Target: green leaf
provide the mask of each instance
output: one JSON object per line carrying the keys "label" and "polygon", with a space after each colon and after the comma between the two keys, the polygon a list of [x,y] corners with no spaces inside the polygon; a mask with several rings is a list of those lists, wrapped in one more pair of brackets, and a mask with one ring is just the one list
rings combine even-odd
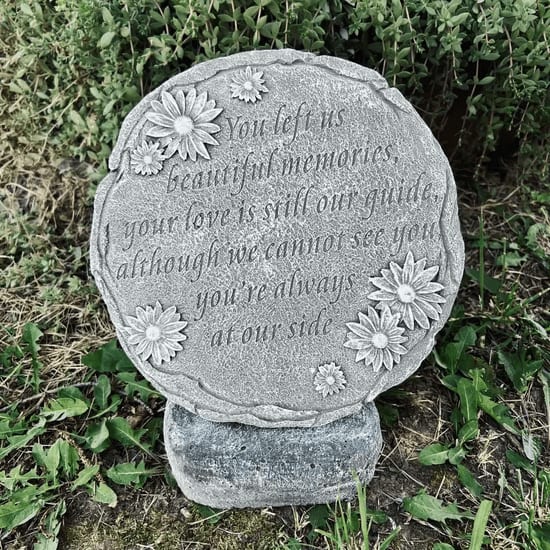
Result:
{"label": "green leaf", "polygon": [[460,329],[455,336],[454,341],[446,345],[440,353],[435,355],[437,360],[440,365],[447,369],[453,374],[455,373],[463,357],[465,350],[469,347],[475,345],[477,338],[475,330],[471,326],[467,325]]}
{"label": "green leaf", "polygon": [[59,447],[60,459],[59,467],[66,476],[72,478],[75,474],[78,466],[79,456],[75,447],[63,439],[59,439],[56,443]]}
{"label": "green leaf", "polygon": [[327,528],[328,520],[331,515],[331,511],[329,507],[325,504],[321,504],[312,507],[308,513],[308,520],[312,528],[312,529]]}
{"label": "green leaf", "polygon": [[535,468],[533,464],[526,458],[515,452],[516,451],[508,450],[507,449],[506,454],[507,459],[517,468],[523,469],[530,473],[535,474]]}
{"label": "green leaf", "polygon": [[66,504],[64,500],[61,500],[47,516],[44,527],[46,534],[40,533],[37,534],[37,540],[34,545],[33,550],[57,550],[59,543],[57,536],[60,530],[62,518],[66,512]]}
{"label": "green leaf", "polygon": [[96,385],[94,389],[94,395],[96,403],[99,409],[103,409],[107,407],[108,403],[108,398],[111,393],[111,386],[109,378],[106,375],[102,374],[98,377]]}
{"label": "green leaf", "polygon": [[499,362],[504,368],[507,375],[513,384],[516,391],[523,394],[527,390],[529,382],[538,372],[542,368],[543,360],[529,360],[524,349],[519,353],[508,353],[498,349],[497,355]]}
{"label": "green leaf", "polygon": [[[539,526],[535,526],[530,522],[522,522],[522,527],[529,537],[530,541],[533,545],[533,550],[550,550],[550,522],[543,524]],[[527,527],[523,527],[525,523],[529,523]]]}
{"label": "green leaf", "polygon": [[460,410],[464,418],[465,423],[473,420],[477,420],[478,400],[478,392],[471,381],[463,377],[458,380],[457,387],[457,392],[460,398]]}
{"label": "green leaf", "polygon": [[449,447],[450,446],[438,443],[433,444],[429,445],[422,450],[419,455],[419,462],[424,465],[436,465],[445,463],[448,459],[449,451]]}
{"label": "green leaf", "polygon": [[477,481],[472,474],[468,468],[461,464],[457,464],[458,477],[463,486],[469,490],[472,495],[479,498],[483,492],[483,488]]}
{"label": "green leaf", "polygon": [[21,3],[19,6],[20,9],[23,14],[32,17],[33,15],[32,9],[30,7],[27,3]]}
{"label": "green leaf", "polygon": [[527,257],[526,255],[521,255],[516,251],[509,251],[498,256],[496,260],[496,265],[504,267],[506,269],[510,267],[515,267],[519,266],[526,261]]}
{"label": "green leaf", "polygon": [[208,523],[212,524],[216,524],[220,521],[224,511],[212,508],[208,506],[195,503],[195,507],[201,516],[202,518],[206,519]]}
{"label": "green leaf", "polygon": [[525,431],[522,435],[522,445],[525,456],[533,463],[537,463],[540,456],[541,450],[542,445],[540,439],[536,438],[530,433],[525,433]]}
{"label": "green leaf", "polygon": [[24,326],[22,338],[27,345],[25,350],[31,354],[33,373],[33,388],[35,392],[38,392],[40,381],[39,374],[43,364],[38,359],[38,353],[40,349],[38,342],[40,338],[43,334],[37,326],[33,323],[28,323]]}
{"label": "green leaf", "polygon": [[126,384],[125,389],[126,394],[131,397],[137,392],[139,396],[143,401],[147,401],[150,396],[160,396],[161,394],[154,390],[147,381],[141,378],[137,379],[137,373],[135,372],[125,372],[117,374],[117,378],[121,381]]}
{"label": "green leaf", "polygon": [[468,422],[463,425],[460,429],[457,436],[459,445],[462,446],[465,442],[473,440],[477,437],[479,432],[479,428],[477,419]]}
{"label": "green leaf", "polygon": [[452,447],[449,451],[449,462],[454,465],[456,465],[460,463],[464,458],[466,454],[465,450],[460,446]]}
{"label": "green leaf", "polygon": [[121,485],[132,485],[136,487],[141,488],[147,479],[159,471],[155,469],[147,469],[143,460],[139,464],[129,463],[119,464],[112,467],[107,471],[107,476],[114,482]]}
{"label": "green leaf", "polygon": [[104,49],[110,46],[111,43],[116,34],[116,32],[112,31],[107,31],[102,35],[97,44],[100,49]]}
{"label": "green leaf", "polygon": [[58,550],[59,545],[59,541],[57,537],[53,536],[48,536],[48,537],[41,533],[38,533],[36,541],[33,546],[33,550]]}
{"label": "green leaf", "polygon": [[483,78],[476,84],[481,85],[486,85],[492,83],[495,79],[497,77],[493,76],[487,76]]}
{"label": "green leaf", "polygon": [[90,449],[96,453],[100,453],[110,446],[110,436],[105,419],[103,421],[96,425],[89,426],[84,437]]}
{"label": "green leaf", "polygon": [[487,523],[492,507],[492,501],[485,500],[480,503],[479,509],[476,514],[472,531],[471,540],[469,550],[480,550],[483,543],[484,535]]}
{"label": "green leaf", "polygon": [[479,394],[478,396],[479,400],[479,404],[483,411],[485,412],[506,429],[512,433],[518,435],[521,433],[516,426],[514,421],[511,416],[510,411],[505,405],[495,402],[485,395]]}
{"label": "green leaf", "polygon": [[432,548],[432,550],[455,550],[454,547],[449,544],[445,543],[437,542]]}
{"label": "green leaf", "polygon": [[41,510],[44,505],[44,501],[40,500],[29,502],[23,501],[10,501],[3,505],[0,505],[0,529],[4,529],[10,531],[14,528],[27,522],[35,516]]}
{"label": "green leaf", "polygon": [[480,270],[470,269],[466,269],[465,271],[468,276],[475,281],[479,283],[483,279],[484,288],[493,294],[498,294],[503,284],[501,280],[491,277],[488,274],[484,273],[482,278]]}
{"label": "green leaf", "polygon": [[148,448],[140,441],[146,430],[142,429],[132,429],[126,420],[120,417],[116,417],[107,421],[107,426],[111,438],[118,441],[125,446],[134,446],[139,448],[151,456],[151,454]]}
{"label": "green leaf", "polygon": [[44,418],[40,418],[37,424],[34,426],[24,434],[8,437],[9,445],[0,449],[0,461],[7,456],[13,451],[25,446],[37,436],[42,434],[45,430],[45,426],[46,422]]}
{"label": "green leaf", "polygon": [[112,14],[110,12],[107,7],[102,7],[101,10],[103,21],[108,25],[112,25],[114,22],[114,18]]}
{"label": "green leaf", "polygon": [[57,476],[57,470],[60,460],[60,455],[58,441],[50,447],[47,453],[41,444],[36,443],[33,447],[32,454],[38,464],[44,467],[49,474],[55,479]]}
{"label": "green leaf", "polygon": [[57,421],[76,416],[82,415],[88,411],[88,404],[80,399],[65,397],[51,400],[43,409],[42,414],[47,417],[50,417],[50,421]]}
{"label": "green leaf", "polygon": [[80,471],[77,477],[71,486],[71,490],[74,490],[79,487],[85,485],[96,476],[100,469],[99,465],[93,465],[86,467]]}
{"label": "green leaf", "polygon": [[29,481],[40,479],[41,476],[37,474],[36,468],[33,468],[25,473],[21,473],[21,463],[11,469],[7,475],[4,471],[0,471],[0,485],[2,485],[12,493],[16,486],[19,485],[25,486],[29,485]]}
{"label": "green leaf", "polygon": [[135,372],[135,368],[122,349],[118,348],[116,340],[112,340],[96,351],[88,354],[82,358],[82,363],[100,373],[115,372]]}
{"label": "green leaf", "polygon": [[465,518],[473,518],[471,512],[467,511],[461,512],[455,503],[444,505],[442,501],[429,495],[423,491],[413,497],[408,497],[403,500],[403,508],[414,517],[421,520],[431,520],[444,523],[449,519],[461,521]]}
{"label": "green leaf", "polygon": [[116,507],[117,503],[117,495],[107,484],[103,483],[99,483],[93,492],[93,499],[97,502],[107,505],[112,508]]}

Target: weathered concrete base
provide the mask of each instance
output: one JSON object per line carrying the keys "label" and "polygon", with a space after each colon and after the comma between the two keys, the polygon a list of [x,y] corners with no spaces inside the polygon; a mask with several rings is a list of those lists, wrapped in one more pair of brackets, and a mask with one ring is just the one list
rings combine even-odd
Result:
{"label": "weathered concrete base", "polygon": [[382,445],[382,438],[378,413],[374,404],[368,403],[356,414],[316,428],[264,428],[234,423],[219,423],[206,420],[169,401],[165,415],[164,428],[166,452],[174,475],[183,493],[191,500],[217,508],[230,508],[276,506],[332,502],[338,498],[351,500],[356,494],[355,472],[364,484],[372,479]]}

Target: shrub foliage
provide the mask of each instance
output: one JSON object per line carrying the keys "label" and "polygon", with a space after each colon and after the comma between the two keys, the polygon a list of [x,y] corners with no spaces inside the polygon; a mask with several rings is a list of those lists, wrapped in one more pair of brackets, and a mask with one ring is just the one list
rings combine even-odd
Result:
{"label": "shrub foliage", "polygon": [[544,129],[550,125],[550,113],[547,105],[550,70],[550,3],[538,0],[373,0],[366,1],[312,0],[294,1],[257,0],[253,3],[236,0],[58,0],[53,2],[6,0],[0,8],[3,64],[0,102],[18,111],[17,139],[21,142],[45,142],[58,146],[65,156],[104,162],[114,142],[122,119],[142,95],[171,76],[202,60],[255,48],[293,48],[342,56],[378,70],[413,102],[446,146],[448,153],[467,152],[471,163],[476,163],[500,145],[510,142],[531,158],[538,157],[544,162],[548,147]]}

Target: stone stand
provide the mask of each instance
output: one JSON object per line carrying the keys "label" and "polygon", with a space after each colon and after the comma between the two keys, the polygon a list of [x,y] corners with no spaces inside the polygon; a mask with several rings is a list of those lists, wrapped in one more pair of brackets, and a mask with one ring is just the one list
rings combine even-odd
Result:
{"label": "stone stand", "polygon": [[191,500],[216,508],[264,507],[332,502],[338,498],[350,500],[356,495],[356,473],[362,483],[368,483],[372,478],[382,445],[382,438],[378,413],[373,403],[366,404],[359,413],[320,427],[310,428],[261,428],[243,424],[210,422],[171,402],[167,403],[164,425],[166,451],[174,475],[183,493]]}

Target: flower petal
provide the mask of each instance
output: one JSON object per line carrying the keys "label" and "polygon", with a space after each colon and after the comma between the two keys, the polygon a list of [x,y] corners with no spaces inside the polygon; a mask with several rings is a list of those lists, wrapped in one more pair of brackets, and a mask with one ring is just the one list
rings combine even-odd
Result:
{"label": "flower petal", "polygon": [[183,91],[184,90],[178,90],[175,97],[178,107],[180,114],[183,115],[186,113],[186,104],[185,95]]}
{"label": "flower petal", "polygon": [[153,343],[152,350],[152,359],[154,364],[159,366],[162,362],[162,358],[161,353],[159,347],[159,342],[157,341]]}
{"label": "flower petal", "polygon": [[186,110],[185,114],[186,114],[191,117],[190,118],[194,119],[193,112],[193,110],[197,96],[196,91],[193,87],[187,94],[186,99]]}
{"label": "flower petal", "polygon": [[201,114],[204,109],[207,99],[207,92],[203,92],[198,95],[192,109],[191,108],[190,113],[191,118],[195,121],[197,117]]}
{"label": "flower petal", "polygon": [[203,142],[199,136],[197,135],[193,135],[192,138],[193,144],[195,148],[199,155],[201,155],[203,158],[210,159],[210,156]]}
{"label": "flower petal", "polygon": [[193,133],[196,137],[196,138],[204,143],[207,143],[213,145],[219,145],[219,142],[212,136],[208,133],[199,128],[195,127],[193,131]]}
{"label": "flower petal", "polygon": [[178,143],[177,151],[179,155],[182,160],[186,160],[188,155],[188,152],[186,144],[187,139],[180,139]]}
{"label": "flower petal", "polygon": [[179,140],[175,139],[172,139],[168,144],[166,148],[165,153],[166,157],[168,158],[172,157],[177,150],[178,150]]}
{"label": "flower petal", "polygon": [[134,333],[128,336],[127,339],[128,343],[132,345],[136,345],[141,343],[145,337],[143,333],[139,332],[141,333]]}
{"label": "flower petal", "polygon": [[155,124],[162,127],[169,128],[173,130],[174,126],[174,119],[161,113],[150,112],[146,114],[146,119]]}
{"label": "flower petal", "polygon": [[143,360],[147,360],[151,355],[153,348],[153,342],[147,339],[144,339],[138,346],[136,349],[136,353],[141,356]]}
{"label": "flower petal", "polygon": [[184,113],[180,109],[176,101],[172,95],[166,91],[162,91],[161,96],[163,105],[167,112],[172,118],[176,118],[182,115]]}
{"label": "flower petal", "polygon": [[346,343],[345,341],[344,346],[349,348],[352,349],[359,350],[364,349],[371,346],[371,343],[369,342],[365,339],[355,339],[357,338],[351,339],[351,337]]}
{"label": "flower petal", "polygon": [[439,316],[441,309],[437,304],[435,305],[439,307],[439,311],[431,304],[419,298],[415,299],[415,304],[430,318],[435,320],[439,319]]}
{"label": "flower petal", "polygon": [[197,151],[196,144],[193,138],[192,134],[186,136],[186,147],[187,153],[188,153],[191,160],[195,162],[197,159]]}
{"label": "flower petal", "polygon": [[176,306],[172,306],[159,314],[158,321],[159,325],[164,325],[172,321],[172,317],[175,316],[177,321],[179,318],[179,316],[176,312]]}
{"label": "flower petal", "polygon": [[408,328],[412,330],[414,326],[414,319],[410,305],[412,304],[406,304],[405,310],[403,316],[403,321],[407,327]]}
{"label": "flower petal", "polygon": [[136,331],[137,333],[141,333],[145,331],[145,325],[142,320],[139,319],[134,317],[128,316],[126,318],[126,323],[134,330],[129,332],[131,332]]}
{"label": "flower petal", "polygon": [[375,277],[368,279],[373,285],[386,292],[395,294],[397,290],[397,285],[393,281],[389,280],[384,277]]}
{"label": "flower petal", "polygon": [[386,348],[382,350],[383,352],[383,364],[386,369],[391,371],[394,363],[392,353]]}
{"label": "flower petal", "polygon": [[362,324],[352,322],[345,325],[354,333],[358,336],[365,339],[369,340],[374,332],[377,330],[371,330]]}
{"label": "flower petal", "polygon": [[406,258],[403,267],[403,283],[409,284],[413,277],[414,271],[414,257],[411,251],[409,251],[406,256]]}
{"label": "flower petal", "polygon": [[159,126],[153,126],[146,131],[146,135],[151,137],[162,138],[170,136],[175,135],[173,128],[167,128]]}
{"label": "flower petal", "polygon": [[439,266],[433,266],[423,271],[419,274],[411,281],[411,285],[416,289],[420,289],[424,286],[435,277],[439,270]]}
{"label": "flower petal", "polygon": [[418,294],[423,294],[436,293],[444,289],[444,286],[439,283],[433,282],[428,282],[428,283],[417,289],[416,292]]}
{"label": "flower petal", "polygon": [[224,110],[220,108],[215,108],[217,109],[211,109],[203,111],[200,115],[198,115],[194,122],[197,123],[211,122],[213,120]]}
{"label": "flower petal", "polygon": [[390,262],[389,266],[392,273],[395,281],[398,286],[403,283],[403,271],[401,267],[394,262]]}
{"label": "flower petal", "polygon": [[375,352],[374,348],[370,347],[369,349],[361,350],[358,351],[356,355],[355,360],[357,362],[364,361],[367,366],[371,364],[374,359],[376,351]]}
{"label": "flower petal", "polygon": [[424,329],[428,329],[430,324],[428,319],[426,315],[418,305],[414,301],[410,305],[414,318],[418,325]]}
{"label": "flower petal", "polygon": [[390,301],[395,300],[395,294],[390,294],[386,291],[380,290],[372,292],[368,295],[367,296],[368,299],[376,301]]}
{"label": "flower petal", "polygon": [[403,346],[398,343],[393,343],[393,342],[388,345],[388,349],[392,352],[396,354],[405,354],[407,353],[407,349]]}
{"label": "flower petal", "polygon": [[378,372],[380,369],[382,365],[383,359],[383,354],[379,351],[381,350],[377,350],[377,351],[374,358],[373,364],[373,368],[374,372]]}
{"label": "flower petal", "polygon": [[182,351],[184,349],[182,345],[178,342],[170,339],[166,339],[163,343],[169,349],[174,351],[174,352],[178,351]]}

